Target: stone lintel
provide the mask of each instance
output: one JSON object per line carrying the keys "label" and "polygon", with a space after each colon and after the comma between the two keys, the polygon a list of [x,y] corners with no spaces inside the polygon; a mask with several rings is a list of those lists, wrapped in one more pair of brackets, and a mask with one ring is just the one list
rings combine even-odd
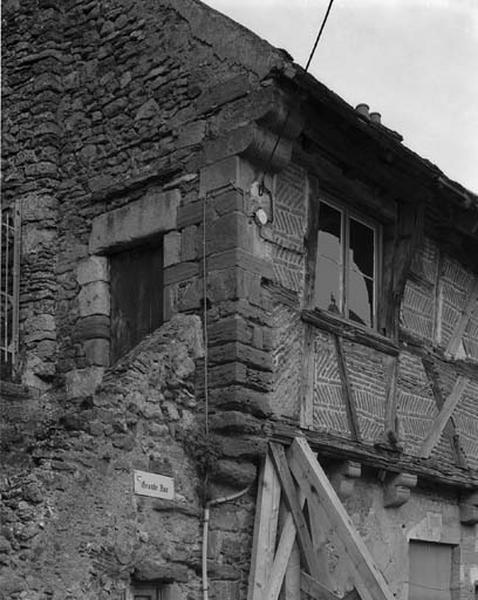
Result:
{"label": "stone lintel", "polygon": [[92,231],[90,236],[89,247],[90,254],[100,254],[132,245],[177,228],[177,215],[180,199],[180,190],[173,190],[166,192],[159,192],[151,190],[142,198],[125,206],[101,215],[93,219]]}

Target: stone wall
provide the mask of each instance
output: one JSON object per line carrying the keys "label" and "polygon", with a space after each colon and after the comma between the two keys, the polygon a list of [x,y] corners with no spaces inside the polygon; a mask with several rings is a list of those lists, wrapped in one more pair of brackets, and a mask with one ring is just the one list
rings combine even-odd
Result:
{"label": "stone wall", "polygon": [[[44,414],[41,422],[31,423],[18,435],[19,422],[14,410],[5,416],[2,437],[2,462],[4,469],[1,481],[0,597],[41,599],[88,598],[123,598],[132,580],[174,582],[178,598],[200,597],[201,525],[204,488],[199,465],[206,449],[195,442],[204,417],[194,394],[195,363],[203,353],[201,324],[198,318],[178,316],[149,336],[110,370],[96,393],[67,402],[61,392],[56,399],[57,414]],[[247,550],[249,546],[253,516],[251,495],[211,510],[210,576],[212,598],[235,597],[247,580]],[[133,469],[158,473],[174,478],[175,494],[173,501],[156,499],[133,494]]]}

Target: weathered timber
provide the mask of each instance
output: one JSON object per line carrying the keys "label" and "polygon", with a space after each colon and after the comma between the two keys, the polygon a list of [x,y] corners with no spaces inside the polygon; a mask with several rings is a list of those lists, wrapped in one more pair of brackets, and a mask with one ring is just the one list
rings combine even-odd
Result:
{"label": "weathered timber", "polygon": [[280,483],[270,456],[266,455],[265,461],[260,473],[254,527],[253,542],[251,554],[251,565],[248,588],[248,600],[262,600],[265,592],[273,562],[277,530],[281,488]]}
{"label": "weathered timber", "polygon": [[302,363],[301,390],[300,396],[301,400],[300,415],[300,425],[305,429],[313,427],[313,408],[314,394],[315,372],[314,332],[313,329],[309,324],[306,324],[305,329],[304,349]]}
{"label": "weathered timber", "polygon": [[386,254],[382,289],[383,289],[381,308],[379,312],[379,330],[384,332],[394,340],[398,340],[399,328],[399,313],[407,279],[414,254],[423,236],[425,203],[412,205],[399,205],[398,216],[393,232],[388,234],[389,242],[384,246]]}
{"label": "weathered timber", "polygon": [[[444,432],[448,437],[453,452],[455,456],[456,463],[461,467],[466,467],[467,465],[466,457],[461,446],[459,436],[453,416],[452,414],[445,427]],[[445,402],[439,382],[438,374],[435,368],[435,364],[433,360],[425,358],[422,358],[422,363],[426,374],[430,384],[437,408],[441,410]]]}
{"label": "weathered timber", "polygon": [[397,418],[397,406],[396,395],[398,372],[399,361],[398,357],[384,356],[384,362],[386,377],[385,406],[385,429],[384,433],[386,438],[389,437],[391,432],[395,439],[398,443],[398,433],[396,420]]}
{"label": "weathered timber", "polygon": [[303,321],[335,335],[338,335],[345,339],[367,346],[384,353],[392,355],[398,355],[399,349],[397,344],[391,340],[371,330],[366,329],[354,324],[338,315],[334,314],[316,308],[313,310],[303,310],[301,316]]}
{"label": "weathered timber", "polygon": [[334,340],[337,356],[338,367],[342,390],[343,398],[345,405],[348,422],[352,439],[359,442],[361,438],[352,387],[348,374],[343,347],[342,339],[339,335],[334,335]]}
{"label": "weathered timber", "polygon": [[468,296],[466,303],[459,320],[455,327],[446,349],[446,354],[452,357],[455,357],[457,353],[465,331],[469,321],[478,304],[478,280],[476,280]]}
{"label": "weathered timber", "polygon": [[296,436],[303,436],[320,457],[329,460],[351,460],[359,462],[364,466],[393,473],[407,472],[416,474],[420,480],[434,482],[446,487],[450,487],[462,490],[470,490],[478,487],[478,475],[468,469],[464,469],[446,464],[408,455],[400,454],[384,448],[379,450],[373,447],[325,432],[304,431],[295,426],[284,423],[275,423],[271,436],[271,440],[288,445]]}
{"label": "weathered timber", "polygon": [[307,594],[316,600],[340,600],[339,596],[333,593],[324,585],[318,581],[313,577],[302,571],[301,574],[301,589]]}
{"label": "weathered timber", "polygon": [[402,329],[400,332],[400,348],[421,357],[425,357],[430,359],[434,359],[453,366],[457,374],[476,379],[478,378],[478,362],[465,359],[453,359],[446,356],[441,348],[434,347],[429,343],[410,332]]}
{"label": "weathered timber", "polygon": [[419,456],[423,458],[429,458],[434,448],[438,442],[444,429],[446,424],[451,416],[461,398],[468,381],[465,377],[459,376],[455,383],[452,391],[446,400],[434,422],[430,431],[427,437],[424,441],[420,449]]}
{"label": "weathered timber", "polygon": [[363,540],[352,524],[350,518],[314,454],[304,438],[295,438],[288,454],[291,471],[308,498],[311,497],[320,502],[325,511],[339,538],[347,550],[347,554],[350,564],[355,586],[364,597],[364,600],[393,600],[393,596],[383,576],[374,561]]}
{"label": "weathered timber", "polygon": [[318,572],[318,565],[310,536],[302,510],[299,504],[295,487],[288,465],[283,446],[271,442],[270,446],[271,454],[282,488],[287,506],[293,517],[297,533],[297,540],[300,548],[303,554],[307,570],[311,573]]}
{"label": "weathered timber", "polygon": [[[289,563],[294,545],[296,541],[296,529],[292,513],[288,512],[281,532],[269,578],[264,596],[264,600],[277,600]],[[305,503],[305,497],[302,493],[299,498],[299,504],[301,511]]]}
{"label": "weathered timber", "polygon": [[442,329],[443,296],[442,290],[443,286],[442,274],[444,261],[443,252],[438,245],[438,253],[434,291],[433,316],[433,334],[432,338],[435,344],[439,345],[441,341]]}
{"label": "weathered timber", "polygon": [[295,542],[292,549],[284,580],[283,586],[284,600],[296,600],[300,589],[300,576],[301,572],[300,561],[300,551],[297,542]]}
{"label": "weathered timber", "polygon": [[317,257],[317,247],[318,239],[320,191],[318,181],[316,177],[310,175],[308,189],[309,194],[308,203],[308,217],[307,228],[304,240],[306,254],[305,285],[304,302],[305,306],[312,306],[314,297]]}

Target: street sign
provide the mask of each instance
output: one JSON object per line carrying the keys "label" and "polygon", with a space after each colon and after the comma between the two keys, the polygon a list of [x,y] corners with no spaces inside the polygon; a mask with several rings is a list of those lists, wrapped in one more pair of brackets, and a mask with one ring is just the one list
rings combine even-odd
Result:
{"label": "street sign", "polygon": [[136,470],[134,470],[134,492],[137,494],[164,499],[173,500],[175,495],[174,490],[174,479],[163,475]]}

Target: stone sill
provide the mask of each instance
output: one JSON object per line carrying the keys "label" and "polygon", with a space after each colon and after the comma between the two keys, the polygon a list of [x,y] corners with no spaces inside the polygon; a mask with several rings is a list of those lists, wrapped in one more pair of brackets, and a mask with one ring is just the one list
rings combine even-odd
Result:
{"label": "stone sill", "polygon": [[361,326],[338,315],[316,308],[312,310],[303,310],[301,316],[303,321],[328,332],[342,337],[356,343],[362,344],[384,353],[395,356],[399,355],[399,346],[389,338],[385,337],[370,329]]}

